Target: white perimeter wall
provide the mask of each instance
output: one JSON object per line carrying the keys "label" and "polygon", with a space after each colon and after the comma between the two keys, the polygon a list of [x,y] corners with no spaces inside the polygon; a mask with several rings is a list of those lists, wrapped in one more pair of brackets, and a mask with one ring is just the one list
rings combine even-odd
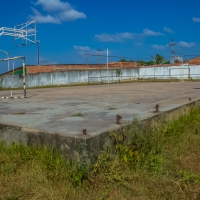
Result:
{"label": "white perimeter wall", "polygon": [[[122,73],[121,77],[116,77],[116,69],[105,70],[71,70],[64,72],[41,73],[37,74],[27,75],[26,78],[26,83],[27,87],[36,87],[42,86],[61,85],[80,84],[95,83],[116,82],[121,81],[138,79],[168,79],[166,80],[173,79],[183,79],[183,78],[187,80],[189,76],[187,75],[190,69],[190,78],[195,79],[200,79],[200,65],[196,65],[194,66],[184,66],[180,70],[180,66],[162,67],[153,67],[125,69],[121,69]],[[23,86],[23,78],[17,75],[11,76],[13,75],[8,75],[0,77],[0,88],[19,88]],[[171,70],[171,76],[169,75]]]}

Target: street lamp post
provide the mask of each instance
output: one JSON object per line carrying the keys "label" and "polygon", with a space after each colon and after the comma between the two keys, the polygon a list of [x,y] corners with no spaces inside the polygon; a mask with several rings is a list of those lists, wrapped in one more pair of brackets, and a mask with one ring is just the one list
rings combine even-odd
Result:
{"label": "street lamp post", "polygon": [[6,54],[8,58],[8,71],[10,71],[9,60],[9,53],[7,51],[1,50],[0,51],[1,51],[5,53],[6,53]]}

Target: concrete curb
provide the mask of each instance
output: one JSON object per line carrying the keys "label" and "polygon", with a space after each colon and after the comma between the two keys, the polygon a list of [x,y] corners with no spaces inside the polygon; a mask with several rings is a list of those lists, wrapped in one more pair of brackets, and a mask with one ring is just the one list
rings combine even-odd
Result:
{"label": "concrete curb", "polygon": [[23,99],[25,97],[16,97],[11,96],[7,97],[2,97],[2,99]]}

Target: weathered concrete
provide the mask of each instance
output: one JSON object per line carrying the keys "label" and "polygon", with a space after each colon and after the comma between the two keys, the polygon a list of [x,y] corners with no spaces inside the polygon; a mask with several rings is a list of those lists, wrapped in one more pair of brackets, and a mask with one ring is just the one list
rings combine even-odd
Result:
{"label": "weathered concrete", "polygon": [[[0,100],[0,140],[8,143],[17,142],[26,144],[45,145],[62,150],[63,154],[74,159],[87,162],[89,164],[94,162],[101,151],[112,143],[110,136],[112,131],[131,127],[133,117],[142,120],[143,127],[156,124],[168,120],[170,120],[188,112],[192,106],[199,105],[200,90],[199,83],[187,82],[189,83],[135,83],[97,86],[85,86],[42,89],[31,89],[27,91],[28,98],[24,99],[8,100]],[[120,125],[116,125],[116,117],[117,113],[123,117]],[[160,113],[157,114],[153,112],[157,103],[160,105]],[[9,91],[0,91],[1,96],[9,95]],[[82,136],[82,130],[87,128],[87,136]],[[18,90],[13,93],[18,96],[24,92]],[[190,97],[193,102],[188,102]]]}
{"label": "weathered concrete", "polygon": [[[183,79],[188,80],[189,76],[188,66],[183,66],[181,71],[180,66],[175,66],[159,67],[157,66],[155,67],[135,68],[121,69],[122,74],[118,77],[116,77],[116,69],[112,69],[106,70],[107,69],[97,70],[99,69],[93,70],[70,70],[62,72],[58,72],[58,71],[46,73],[28,74],[26,77],[26,83],[27,87],[40,87],[45,86],[66,85],[86,84],[99,83],[115,83],[121,81],[132,81],[140,79],[144,80],[145,79],[161,79],[165,80],[176,79],[180,80],[180,78]],[[0,77],[0,88],[22,88],[23,84],[22,78],[18,75],[6,75]],[[189,65],[190,73],[190,78],[195,79],[200,79],[200,66],[193,66]],[[171,70],[171,76],[169,76],[169,70]]]}

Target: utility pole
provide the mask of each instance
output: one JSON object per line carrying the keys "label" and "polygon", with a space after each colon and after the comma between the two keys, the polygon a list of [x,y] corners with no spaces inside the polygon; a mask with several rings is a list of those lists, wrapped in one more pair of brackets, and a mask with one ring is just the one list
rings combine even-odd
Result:
{"label": "utility pole", "polygon": [[88,56],[92,54],[84,54],[86,57],[86,63],[88,66]]}
{"label": "utility pole", "polygon": [[99,64],[101,64],[101,51],[103,50],[97,49],[99,56]]}
{"label": "utility pole", "polygon": [[171,39],[171,43],[166,46],[170,46],[172,48],[171,53],[171,59],[170,63],[173,64],[174,64],[175,58],[175,57],[174,53],[175,55],[174,46],[178,45],[173,41],[175,40]]}

